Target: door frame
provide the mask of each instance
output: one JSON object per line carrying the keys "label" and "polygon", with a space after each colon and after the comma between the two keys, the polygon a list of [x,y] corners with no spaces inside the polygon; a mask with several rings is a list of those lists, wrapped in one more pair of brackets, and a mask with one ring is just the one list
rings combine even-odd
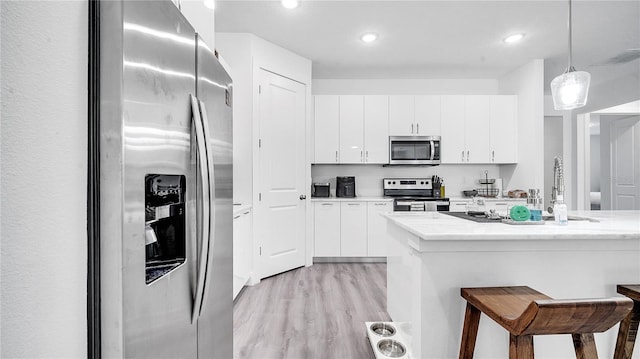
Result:
{"label": "door frame", "polygon": [[[252,102],[252,144],[252,181],[253,203],[257,205],[260,201],[260,150],[259,146],[260,136],[259,130],[260,126],[260,105],[258,99],[260,88],[260,71],[263,70],[305,85],[305,170],[304,179],[305,187],[303,191],[306,196],[305,205],[305,267],[312,266],[313,250],[313,221],[311,201],[311,160],[313,145],[312,117],[311,72],[308,79],[296,78],[298,76],[288,76],[285,71],[279,71],[278,66],[267,61],[262,62],[254,56],[253,61],[252,92],[254,100]],[[262,259],[260,255],[260,249],[262,242],[260,235],[256,228],[256,224],[259,220],[259,211],[254,211],[254,216],[252,224],[253,230],[253,268],[248,285],[254,285],[259,283],[262,277],[263,269]]]}
{"label": "door frame", "polygon": [[[590,210],[590,186],[591,182],[590,147],[590,140],[589,123],[591,119],[596,119],[600,120],[602,115],[625,116],[636,116],[640,115],[640,101],[635,101],[626,104],[577,115],[576,128],[576,180],[573,182],[576,186],[576,202],[578,210]],[[611,157],[608,163],[601,163],[601,169],[608,171],[604,174],[608,180],[601,184],[601,209],[613,208],[613,201],[611,195],[612,191],[611,174],[612,169],[611,164]],[[610,129],[601,127],[601,136],[607,136],[609,146],[611,146]],[[609,148],[609,157],[612,153]]]}

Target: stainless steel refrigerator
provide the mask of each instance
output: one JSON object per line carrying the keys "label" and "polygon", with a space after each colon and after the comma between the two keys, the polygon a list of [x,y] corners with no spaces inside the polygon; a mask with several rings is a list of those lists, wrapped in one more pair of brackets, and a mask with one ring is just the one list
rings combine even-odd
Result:
{"label": "stainless steel refrigerator", "polygon": [[100,271],[99,275],[100,351],[102,358],[232,358],[232,164],[231,79],[219,62],[213,49],[206,45],[171,1],[123,1],[108,0],[100,2],[99,14],[100,191]]}

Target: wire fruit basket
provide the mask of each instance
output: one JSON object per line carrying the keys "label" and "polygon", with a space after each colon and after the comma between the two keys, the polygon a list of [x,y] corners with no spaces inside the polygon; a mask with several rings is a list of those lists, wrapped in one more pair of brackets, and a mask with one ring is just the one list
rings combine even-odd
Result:
{"label": "wire fruit basket", "polygon": [[477,191],[477,195],[481,197],[496,197],[499,193],[499,189],[497,188],[477,188],[476,191]]}

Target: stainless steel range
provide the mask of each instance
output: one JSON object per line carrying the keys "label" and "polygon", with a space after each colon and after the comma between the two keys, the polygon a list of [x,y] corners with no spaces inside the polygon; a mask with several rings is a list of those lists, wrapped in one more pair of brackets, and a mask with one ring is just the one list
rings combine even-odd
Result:
{"label": "stainless steel range", "polygon": [[448,198],[439,198],[439,183],[436,190],[434,187],[432,178],[385,178],[383,181],[383,195],[389,197],[394,197],[394,211],[425,211],[434,206],[439,211],[449,211],[450,203]]}

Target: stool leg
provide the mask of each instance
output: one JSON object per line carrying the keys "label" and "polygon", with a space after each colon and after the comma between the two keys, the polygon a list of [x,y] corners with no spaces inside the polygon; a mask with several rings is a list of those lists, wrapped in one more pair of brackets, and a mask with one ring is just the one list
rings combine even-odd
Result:
{"label": "stool leg", "polygon": [[598,357],[593,334],[589,333],[587,334],[572,334],[573,341],[577,359],[597,359]]}
{"label": "stool leg", "polygon": [[459,355],[459,359],[472,359],[473,357],[481,312],[471,304],[467,303],[465,312],[465,316],[460,349]]}
{"label": "stool leg", "polygon": [[631,359],[640,321],[640,302],[634,301],[634,305],[633,309],[620,323],[619,330],[614,355],[614,359]]}
{"label": "stool leg", "polygon": [[510,333],[509,359],[534,359],[533,335],[528,335],[516,336]]}

